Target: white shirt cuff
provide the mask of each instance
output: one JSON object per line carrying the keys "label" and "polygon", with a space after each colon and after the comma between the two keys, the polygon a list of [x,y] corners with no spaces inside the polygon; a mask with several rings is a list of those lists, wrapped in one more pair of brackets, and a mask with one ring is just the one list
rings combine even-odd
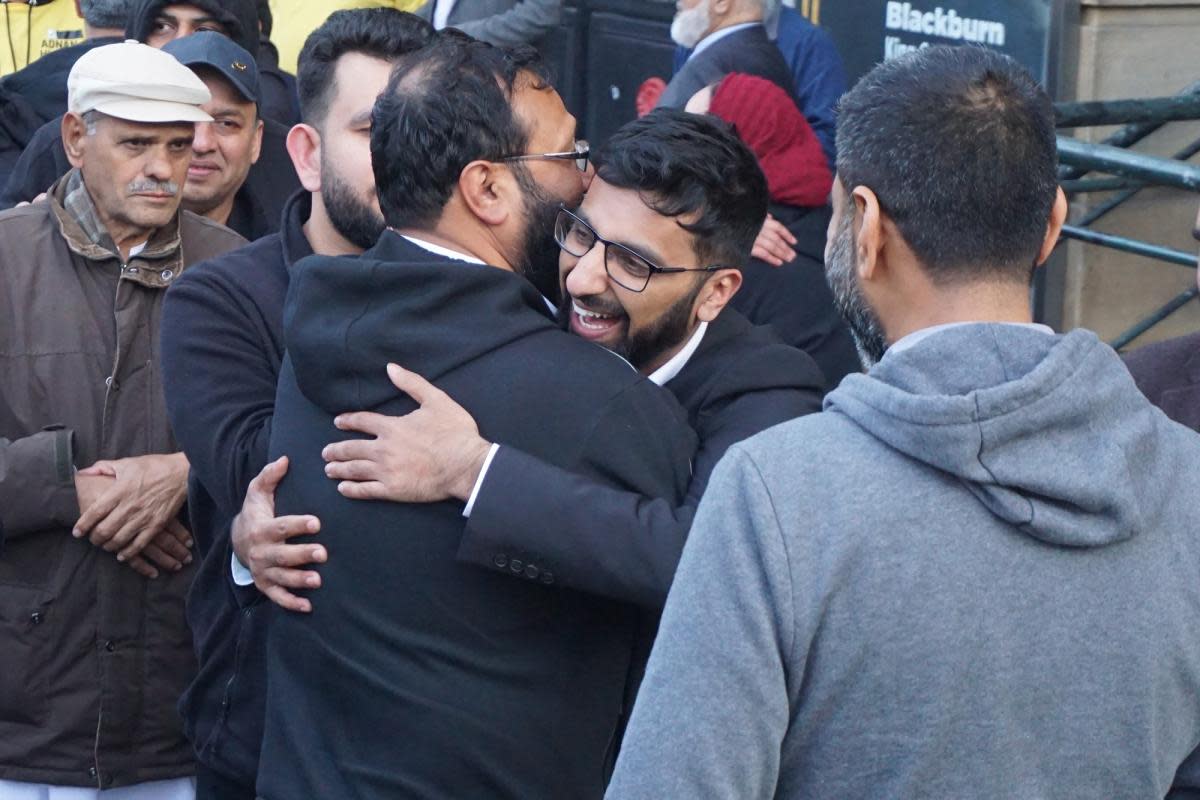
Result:
{"label": "white shirt cuff", "polygon": [[469,498],[463,511],[463,516],[469,518],[471,514],[478,495],[482,487],[485,478],[494,457],[499,448],[498,443],[493,443],[489,449],[482,466]]}
{"label": "white shirt cuff", "polygon": [[253,575],[247,567],[240,561],[235,553],[231,553],[231,572],[235,584],[239,586],[248,586],[253,585],[254,581]]}

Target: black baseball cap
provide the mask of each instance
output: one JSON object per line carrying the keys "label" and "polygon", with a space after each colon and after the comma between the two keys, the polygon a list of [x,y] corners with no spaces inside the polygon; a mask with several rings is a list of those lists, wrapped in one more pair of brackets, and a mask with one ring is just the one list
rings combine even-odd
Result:
{"label": "black baseball cap", "polygon": [[259,77],[256,61],[247,51],[225,35],[212,31],[203,31],[170,41],[162,49],[187,67],[205,66],[215,70],[231,82],[235,88],[246,100],[256,103],[260,103]]}

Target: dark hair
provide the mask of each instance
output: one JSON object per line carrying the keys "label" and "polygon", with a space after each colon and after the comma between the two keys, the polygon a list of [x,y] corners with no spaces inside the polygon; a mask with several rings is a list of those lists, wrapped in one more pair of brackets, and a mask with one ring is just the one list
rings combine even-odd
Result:
{"label": "dark hair", "polygon": [[333,13],[307,37],[298,60],[297,80],[302,120],[316,126],[327,114],[333,91],[337,60],[349,53],[358,53],[390,62],[425,45],[433,35],[434,29],[428,22],[415,15],[389,8],[373,8],[342,10]]}
{"label": "dark hair", "polygon": [[617,187],[637,191],[645,203],[663,216],[695,215],[694,221],[680,225],[694,235],[694,251],[704,266],[717,265],[741,268],[749,259],[755,239],[761,229],[768,210],[768,186],[754,153],[739,139],[733,127],[715,116],[694,114],[676,109],[658,109],[621,127],[593,157],[597,177]]}
{"label": "dark hair", "polygon": [[847,191],[861,185],[870,188],[932,278],[941,282],[980,278],[1009,278],[1029,281],[1057,193],[1057,164],[1054,113],[1050,99],[1031,75],[1012,58],[981,47],[927,47],[875,67],[842,100],[839,107],[837,133],[837,174]]}
{"label": "dark hair", "polygon": [[[465,166],[475,160],[495,160],[525,152],[529,135],[511,108],[511,96],[519,80],[530,80],[533,89],[549,86],[549,77],[536,51],[529,47],[500,49],[452,29],[439,33],[425,48],[400,58],[384,93],[377,99],[372,118],[371,149],[373,166],[382,211],[388,226],[401,227],[428,224],[440,216]],[[514,171],[521,177],[520,164],[514,164]]]}

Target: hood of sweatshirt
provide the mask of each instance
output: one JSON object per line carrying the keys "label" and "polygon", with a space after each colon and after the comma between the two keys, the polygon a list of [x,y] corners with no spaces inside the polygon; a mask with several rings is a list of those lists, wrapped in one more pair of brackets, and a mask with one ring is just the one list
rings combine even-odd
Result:
{"label": "hood of sweatshirt", "polygon": [[1142,529],[1165,499],[1163,483],[1156,474],[1155,448],[1161,433],[1161,416],[1141,395],[1118,356],[1091,332],[1081,330],[1057,337],[1020,325],[972,324],[940,330],[910,349],[888,354],[867,375],[850,375],[826,399],[826,410],[845,415],[869,434],[911,458],[957,477],[991,513],[1044,543],[1072,547],[1102,547],[1126,540]]}
{"label": "hood of sweatshirt", "polygon": [[[230,39],[252,54],[257,54],[259,38],[257,13],[255,0],[186,0],[186,4],[194,6],[212,15],[225,26]],[[156,18],[163,8],[180,0],[138,0],[131,13],[126,31],[127,37],[144,43],[151,32]]]}
{"label": "hood of sweatshirt", "polygon": [[556,330],[543,299],[526,279],[502,269],[455,260],[428,251],[387,230],[375,246],[359,257],[310,256],[294,264],[284,311],[285,342],[299,388],[308,399],[330,413],[372,409],[397,395],[383,367],[393,361],[433,382],[458,367],[539,330]]}

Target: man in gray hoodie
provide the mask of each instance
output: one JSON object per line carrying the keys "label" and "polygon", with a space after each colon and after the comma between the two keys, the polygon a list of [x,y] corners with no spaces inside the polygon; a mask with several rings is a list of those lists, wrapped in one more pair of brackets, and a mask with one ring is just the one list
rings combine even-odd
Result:
{"label": "man in gray hoodie", "polygon": [[1046,259],[1066,215],[1066,202],[1057,186],[1053,111],[1048,97],[1016,62],[985,49],[931,47],[877,67],[843,100],[838,121],[838,171],[827,275],[872,370],[848,378],[826,398],[825,412],[785,423],[732,448],[717,469],[693,525],[609,792],[609,798],[1194,798],[1200,786],[1200,511],[1195,492],[1200,439],[1144,400],[1116,354],[1086,330],[1060,336],[1030,321],[1028,291],[1033,266]]}

